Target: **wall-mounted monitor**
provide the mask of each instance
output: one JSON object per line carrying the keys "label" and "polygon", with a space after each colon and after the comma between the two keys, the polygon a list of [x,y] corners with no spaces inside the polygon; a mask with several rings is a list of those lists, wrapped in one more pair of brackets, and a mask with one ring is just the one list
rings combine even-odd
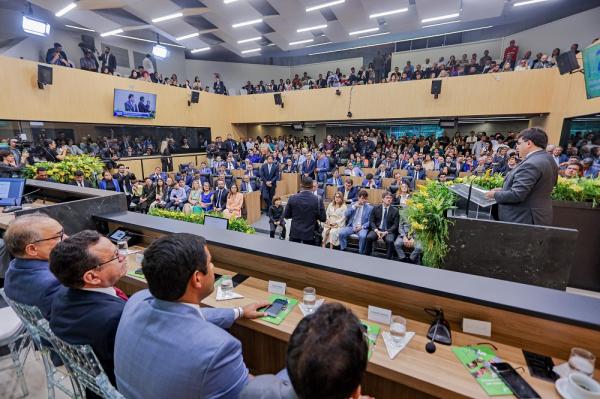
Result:
{"label": "wall-mounted monitor", "polygon": [[583,50],[583,57],[585,81],[587,97],[589,99],[597,97],[600,97],[600,41],[599,41]]}
{"label": "wall-mounted monitor", "polygon": [[119,117],[127,117],[134,118],[151,119],[155,118],[157,96],[155,94],[140,92],[130,90],[114,89],[114,100],[113,115]]}

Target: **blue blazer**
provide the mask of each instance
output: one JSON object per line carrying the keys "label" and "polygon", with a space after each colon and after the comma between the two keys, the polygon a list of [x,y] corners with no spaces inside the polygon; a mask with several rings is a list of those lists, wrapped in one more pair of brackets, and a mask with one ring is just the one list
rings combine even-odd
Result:
{"label": "blue blazer", "polygon": [[52,312],[53,316],[50,322],[50,328],[58,337],[71,344],[86,344],[90,345],[112,383],[115,384],[114,369],[114,347],[115,337],[120,318],[126,302],[122,299],[105,293],[68,288],[60,292],[56,295],[52,304]]}
{"label": "blue blazer", "polygon": [[[353,202],[357,200],[358,198],[359,187],[355,186],[352,186],[348,195],[348,199],[352,201]],[[345,186],[342,186],[339,190],[342,194],[343,197],[345,193]]]}
{"label": "blue blazer", "polygon": [[320,181],[321,180],[325,180],[325,179],[330,168],[329,161],[330,160],[326,157],[323,158],[316,161],[316,170]]}
{"label": "blue blazer", "polygon": [[[106,190],[106,181],[103,179],[101,179],[98,183],[98,188],[104,190]],[[115,191],[117,192],[121,192],[120,187],[118,180],[117,180],[113,178],[112,180],[113,184],[115,187]]]}
{"label": "blue blazer", "polygon": [[12,260],[6,273],[4,287],[6,295],[11,299],[22,304],[38,307],[45,318],[51,320],[51,307],[53,300],[58,293],[66,289],[56,278],[49,269],[47,261],[16,258]]}
{"label": "blue blazer", "polygon": [[240,191],[243,192],[248,192],[248,187],[246,186],[251,186],[253,192],[258,190],[256,183],[252,181],[251,181],[248,183],[246,183],[242,181],[240,185]]}
{"label": "blue blazer", "polygon": [[[361,230],[368,230],[370,225],[370,214],[373,208],[370,204],[366,203],[364,206],[364,208],[361,219]],[[350,206],[345,213],[346,221],[346,227],[353,227],[353,220],[356,210],[353,206]]]}
{"label": "blue blazer", "polygon": [[343,179],[340,177],[339,176],[336,180],[334,177],[330,177],[332,178],[327,179],[326,184],[328,185],[332,185],[338,187],[343,187]]}
{"label": "blue blazer", "polygon": [[234,309],[224,309],[194,308],[185,304],[160,300],[153,297],[148,290],[143,290],[132,296],[126,304],[117,332],[115,346],[115,372],[118,390],[128,399],[162,399],[166,398],[189,399],[236,398],[248,382],[248,372],[242,357],[241,343],[224,329],[231,327],[234,321]]}
{"label": "blue blazer", "polygon": [[[376,189],[377,188],[381,188],[381,180],[379,180],[373,179],[373,181]],[[362,183],[362,187],[367,188],[368,186],[368,180],[366,179],[364,179]]]}
{"label": "blue blazer", "polygon": [[305,161],[300,164],[299,163],[300,172],[303,174],[307,174],[310,176],[314,175],[315,170],[316,166],[316,162],[313,160],[310,161],[308,165],[307,166],[306,159]]}
{"label": "blue blazer", "polygon": [[155,183],[157,182],[158,178],[160,178],[164,181],[166,181],[167,177],[168,177],[166,172],[161,172],[158,176],[154,173],[153,173],[149,176],[151,180]]}

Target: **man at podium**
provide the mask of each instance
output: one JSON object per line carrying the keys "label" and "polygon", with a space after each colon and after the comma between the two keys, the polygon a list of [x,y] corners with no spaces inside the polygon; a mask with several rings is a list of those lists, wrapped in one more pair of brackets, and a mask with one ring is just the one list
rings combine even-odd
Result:
{"label": "man at podium", "polygon": [[486,193],[486,197],[495,200],[498,204],[499,220],[508,222],[539,225],[551,225],[553,215],[552,208],[551,193],[557,181],[558,169],[552,157],[545,151],[548,141],[547,134],[540,128],[534,127],[523,130],[518,137],[516,148],[523,162],[507,174],[502,189],[495,189]]}

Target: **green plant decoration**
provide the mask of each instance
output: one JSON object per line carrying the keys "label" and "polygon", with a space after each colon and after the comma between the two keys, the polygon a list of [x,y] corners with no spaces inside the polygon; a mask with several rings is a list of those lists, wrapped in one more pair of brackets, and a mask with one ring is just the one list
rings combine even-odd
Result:
{"label": "green plant decoration", "polygon": [[79,155],[75,156],[67,156],[63,161],[57,162],[39,162],[32,165],[28,165],[24,171],[24,177],[29,178],[33,178],[36,174],[36,169],[39,167],[47,168],[48,176],[57,182],[66,184],[74,180],[74,174],[77,170],[81,170],[84,174],[84,179],[91,181],[95,186],[96,182],[96,175],[101,174],[106,165],[98,158],[87,155]]}
{"label": "green plant decoration", "polygon": [[[154,208],[148,212],[149,215],[193,223],[200,224],[204,224],[204,219],[205,215],[220,217],[224,217],[222,213],[217,211],[203,212],[199,214],[193,214],[187,215],[179,211],[172,211],[158,208]],[[256,232],[254,228],[243,218],[237,218],[233,217],[229,219],[229,230],[240,232],[247,234],[255,234]]]}

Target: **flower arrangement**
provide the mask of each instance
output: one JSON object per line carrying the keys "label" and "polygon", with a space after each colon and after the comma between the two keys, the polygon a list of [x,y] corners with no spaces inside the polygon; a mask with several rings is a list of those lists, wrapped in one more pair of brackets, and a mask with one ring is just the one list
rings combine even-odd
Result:
{"label": "flower arrangement", "polygon": [[[172,211],[158,208],[154,208],[149,211],[149,215],[193,223],[200,224],[204,224],[204,216],[207,215],[219,217],[223,217],[222,213],[217,211],[203,212],[199,214],[193,214],[187,215],[182,212],[176,211]],[[240,232],[247,234],[255,234],[256,232],[254,228],[243,218],[237,218],[233,217],[229,219],[229,230]]]}
{"label": "flower arrangement", "polygon": [[87,155],[79,155],[75,156],[71,155],[66,157],[63,161],[57,162],[40,162],[27,166],[24,172],[24,177],[29,178],[33,178],[36,174],[37,167],[43,167],[47,169],[48,176],[57,182],[66,184],[74,180],[74,174],[77,170],[81,170],[84,174],[84,178],[95,184],[97,175],[103,171],[105,164],[98,158]]}
{"label": "flower arrangement", "polygon": [[568,179],[559,176],[558,181],[553,190],[551,196],[553,200],[586,202],[592,202],[592,207],[597,207],[600,202],[600,177],[595,179],[586,178]]}
{"label": "flower arrangement", "polygon": [[413,193],[412,197],[407,202],[406,216],[411,226],[411,228],[416,240],[420,241],[423,247],[423,263],[428,266],[435,267],[440,267],[448,251],[447,238],[448,240],[448,224],[450,223],[446,216],[447,210],[455,206],[456,196],[451,192],[447,186],[436,181],[428,180],[425,185],[419,186],[419,190]]}
{"label": "flower arrangement", "polygon": [[462,183],[469,184],[472,182],[476,186],[486,190],[490,190],[496,188],[500,188],[503,186],[504,178],[505,177],[498,173],[491,174],[491,170],[488,169],[483,176],[477,176],[473,175],[462,178],[458,178],[453,181],[453,183]]}

